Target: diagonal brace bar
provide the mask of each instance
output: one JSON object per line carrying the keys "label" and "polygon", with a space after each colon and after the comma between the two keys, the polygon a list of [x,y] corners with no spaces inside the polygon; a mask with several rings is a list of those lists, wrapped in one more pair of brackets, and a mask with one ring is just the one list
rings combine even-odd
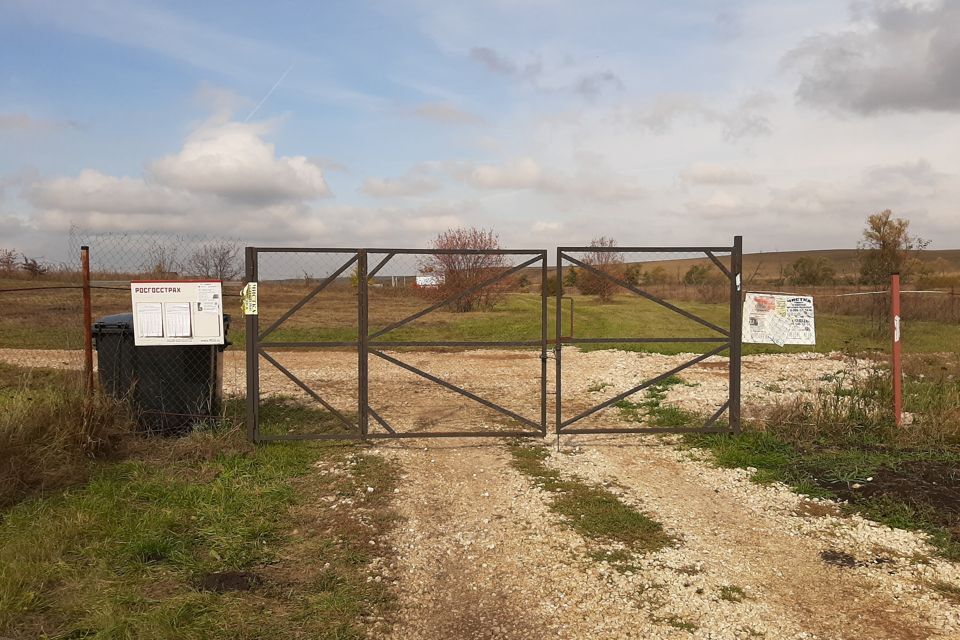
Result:
{"label": "diagonal brace bar", "polygon": [[348,268],[358,259],[358,255],[354,255],[342,266],[327,278],[295,305],[272,324],[259,336],[259,340],[262,340],[271,333],[290,317],[333,282]]}
{"label": "diagonal brace bar", "polygon": [[714,253],[708,250],[704,252],[710,260],[725,274],[728,279],[733,279],[733,276],[729,269],[716,257]]}
{"label": "diagonal brace bar", "polygon": [[258,353],[285,375],[312,398],[319,403],[348,427],[352,430],[356,430],[356,425],[353,424],[336,409],[311,389],[297,377],[267,353],[261,349]]}
{"label": "diagonal brace bar", "polygon": [[705,428],[709,427],[714,424],[719,417],[727,410],[730,404],[730,399],[728,398],[719,408],[715,413],[710,416],[703,426]]}
{"label": "diagonal brace bar", "polygon": [[477,402],[489,408],[499,412],[536,429],[541,431],[541,425],[512,411],[474,394],[464,389],[401,361],[377,350],[371,349],[370,353],[437,384]]}
{"label": "diagonal brace bar", "polygon": [[367,410],[369,415],[375,419],[385,430],[391,434],[396,435],[396,431],[374,410],[368,405]]}
{"label": "diagonal brace bar", "polygon": [[374,277],[381,269],[385,267],[388,262],[394,257],[395,257],[396,253],[390,253],[384,257],[373,269],[368,272],[367,276],[368,280]]}
{"label": "diagonal brace bar", "polygon": [[630,291],[653,302],[669,309],[700,324],[720,333],[725,336],[730,336],[729,331],[697,316],[641,289],[637,288],[622,280],[604,272],[590,265],[572,257],[566,254],[561,254],[562,258],[579,266],[601,277],[605,278]]}
{"label": "diagonal brace bar", "polygon": [[558,432],[564,427],[568,426],[593,414],[633,394],[643,390],[657,383],[722,351],[729,348],[729,343],[725,343],[678,366],[643,383],[617,395],[558,425]]}
{"label": "diagonal brace bar", "polygon": [[493,284],[540,260],[545,260],[545,253],[534,257],[492,278],[488,279],[461,292],[454,296],[442,300],[408,317],[393,323],[382,329],[370,335],[368,339],[372,340],[411,322],[441,307],[459,300],[477,291]]}

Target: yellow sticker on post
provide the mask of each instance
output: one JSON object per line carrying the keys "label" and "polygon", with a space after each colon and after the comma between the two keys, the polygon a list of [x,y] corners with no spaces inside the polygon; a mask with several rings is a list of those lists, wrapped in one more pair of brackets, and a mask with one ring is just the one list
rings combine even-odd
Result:
{"label": "yellow sticker on post", "polygon": [[242,311],[244,315],[258,315],[258,303],[257,282],[250,282],[241,289],[241,297]]}

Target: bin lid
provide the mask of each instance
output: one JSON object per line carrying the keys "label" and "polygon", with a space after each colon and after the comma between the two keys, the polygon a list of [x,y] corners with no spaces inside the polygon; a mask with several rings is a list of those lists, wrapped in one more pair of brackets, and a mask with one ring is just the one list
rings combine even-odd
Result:
{"label": "bin lid", "polygon": [[106,334],[115,333],[129,333],[133,331],[133,317],[132,313],[123,313],[105,316],[99,319],[93,324],[93,332]]}

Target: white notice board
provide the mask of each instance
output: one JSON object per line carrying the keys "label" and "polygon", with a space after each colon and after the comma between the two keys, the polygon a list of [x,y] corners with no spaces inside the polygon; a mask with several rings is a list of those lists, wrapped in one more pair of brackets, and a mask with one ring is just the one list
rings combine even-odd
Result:
{"label": "white notice board", "polygon": [[133,316],[135,345],[139,346],[224,344],[222,282],[217,280],[165,281],[131,281],[131,297]]}
{"label": "white notice board", "polygon": [[812,296],[803,296],[746,292],[744,302],[742,332],[742,343],[771,343],[779,346],[790,345],[815,345],[814,305]]}

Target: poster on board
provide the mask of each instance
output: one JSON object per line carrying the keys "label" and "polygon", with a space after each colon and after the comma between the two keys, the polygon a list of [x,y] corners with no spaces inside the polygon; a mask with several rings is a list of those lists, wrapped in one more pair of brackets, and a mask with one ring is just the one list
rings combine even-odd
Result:
{"label": "poster on board", "polygon": [[222,282],[214,280],[195,280],[191,281],[134,281],[130,283],[135,345],[140,346],[189,345],[224,345]]}
{"label": "poster on board", "polygon": [[742,342],[747,343],[786,345],[815,345],[815,325],[813,297],[805,296],[746,292],[743,311]]}

